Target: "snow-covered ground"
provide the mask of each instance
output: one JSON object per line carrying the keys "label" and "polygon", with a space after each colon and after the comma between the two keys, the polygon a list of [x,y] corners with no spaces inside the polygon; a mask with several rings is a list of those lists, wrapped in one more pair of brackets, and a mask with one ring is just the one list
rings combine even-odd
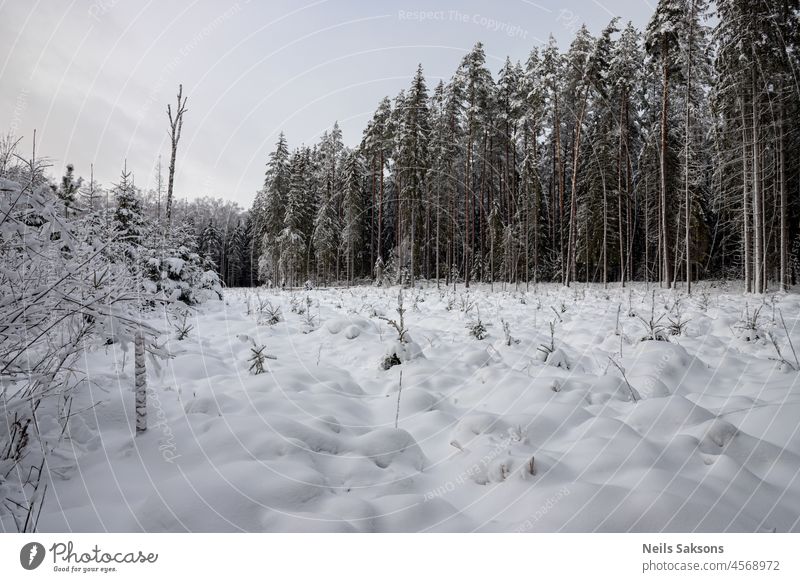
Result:
{"label": "snow-covered ground", "polygon": [[[725,286],[697,288],[690,299],[678,291],[648,290],[638,283],[633,290],[593,286],[564,289],[556,286],[456,289],[427,288],[403,291],[408,342],[399,344],[397,331],[379,316],[397,320],[398,288],[364,287],[302,291],[229,289],[224,300],[206,304],[193,312],[189,337],[179,342],[171,322],[155,322],[171,331],[162,337],[176,357],[158,366],[149,359],[149,431],[134,439],[133,347],[111,346],[86,358],[91,377],[74,409],[96,405],[71,421],[69,442],[74,454],[52,458],[49,491],[39,526],[45,531],[800,531],[800,392],[796,362],[781,321],[782,313],[795,348],[800,349],[800,295],[747,296]],[[265,373],[256,375],[248,370],[253,344],[266,346]],[[667,341],[646,341],[650,318],[659,321]],[[271,325],[259,301],[281,307],[280,321]],[[403,363],[384,371],[380,363],[395,351]],[[478,340],[469,331],[481,320],[487,337]],[[754,327],[745,325],[760,308]],[[770,333],[786,361],[781,363]]]}

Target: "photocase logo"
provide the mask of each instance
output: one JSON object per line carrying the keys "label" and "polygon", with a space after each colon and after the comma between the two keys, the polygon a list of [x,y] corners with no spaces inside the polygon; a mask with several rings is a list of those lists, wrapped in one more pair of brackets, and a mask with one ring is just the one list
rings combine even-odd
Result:
{"label": "photocase logo", "polygon": [[45,557],[45,549],[43,545],[37,542],[30,542],[23,546],[20,552],[20,562],[23,568],[27,570],[33,570],[40,566]]}

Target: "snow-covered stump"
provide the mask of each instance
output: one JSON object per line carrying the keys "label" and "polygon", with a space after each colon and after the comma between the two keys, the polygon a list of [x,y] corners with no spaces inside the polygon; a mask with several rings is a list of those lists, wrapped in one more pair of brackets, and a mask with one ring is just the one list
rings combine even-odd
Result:
{"label": "snow-covered stump", "polygon": [[136,422],[136,435],[140,434],[146,431],[147,427],[147,396],[146,392],[147,386],[145,355],[144,335],[142,331],[137,331],[134,338],[135,352],[135,400]]}

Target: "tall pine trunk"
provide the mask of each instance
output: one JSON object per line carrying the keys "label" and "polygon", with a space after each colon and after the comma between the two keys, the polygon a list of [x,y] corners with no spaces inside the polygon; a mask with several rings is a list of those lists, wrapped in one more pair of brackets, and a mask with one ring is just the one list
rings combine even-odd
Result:
{"label": "tall pine trunk", "polygon": [[662,274],[661,275],[662,286],[669,288],[672,283],[670,256],[669,230],[667,222],[667,163],[668,129],[669,83],[669,76],[667,42],[666,35],[662,43],[663,77],[661,123],[660,168],[660,217]]}
{"label": "tall pine trunk", "polygon": [[690,167],[690,117],[692,70],[691,71],[694,20],[695,0],[690,1],[689,19],[690,23],[688,35],[687,68],[687,82],[685,112],[685,150],[684,169],[685,191],[684,195],[685,211],[685,274],[687,294],[691,294],[691,282],[692,278],[691,267],[691,220]]}
{"label": "tall pine trunk", "polygon": [[749,197],[748,164],[749,147],[748,144],[748,130],[745,113],[746,105],[746,99],[743,95],[741,105],[742,150],[741,158],[742,162],[742,230],[745,292],[752,292],[752,282],[750,248],[751,246],[750,237]]}
{"label": "tall pine trunk", "polygon": [[559,255],[563,272],[562,277],[566,280],[567,259],[565,253],[563,230],[564,212],[564,199],[565,191],[563,162],[561,148],[561,142],[560,117],[558,105],[558,97],[554,86],[554,127],[555,135],[554,154],[555,170],[558,180],[558,214],[557,221],[554,220],[558,229],[559,245]]}
{"label": "tall pine trunk", "polygon": [[778,146],[778,171],[780,206],[780,267],[779,271],[780,287],[781,291],[787,291],[789,286],[788,253],[788,223],[787,225],[788,205],[785,170],[784,135],[784,124],[785,122],[783,98],[783,90],[780,94],[781,99],[778,125],[779,123]]}
{"label": "tall pine trunk", "polygon": [[760,293],[764,292],[763,275],[763,238],[762,191],[760,161],[760,141],[758,99],[756,83],[757,83],[755,65],[753,65],[751,82],[752,98],[752,112],[753,120],[752,139],[753,196],[752,200],[753,208],[753,230],[754,236],[753,247],[754,293]]}
{"label": "tall pine trunk", "polygon": [[623,215],[622,211],[623,183],[623,145],[624,141],[623,134],[623,127],[627,124],[627,120],[623,120],[624,102],[627,98],[623,92],[622,98],[620,103],[619,138],[617,161],[617,210],[618,236],[620,275],[620,283],[623,288],[625,285],[625,269]]}
{"label": "tall pine trunk", "polygon": [[577,184],[582,126],[588,99],[588,87],[585,87],[581,107],[578,117],[576,121],[575,134],[573,145],[573,163],[571,184],[570,205],[570,218],[568,244],[568,264],[565,274],[564,285],[569,286],[571,280],[575,280],[577,271],[576,265],[577,243]]}

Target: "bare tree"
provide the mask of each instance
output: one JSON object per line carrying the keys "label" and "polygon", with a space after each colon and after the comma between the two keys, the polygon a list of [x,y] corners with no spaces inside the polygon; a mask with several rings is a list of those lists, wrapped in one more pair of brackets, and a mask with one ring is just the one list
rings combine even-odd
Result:
{"label": "bare tree", "polygon": [[177,96],[177,106],[174,113],[170,104],[167,105],[167,110],[170,126],[171,154],[168,177],[166,208],[166,215],[168,228],[171,224],[171,214],[172,208],[174,179],[176,155],[178,143],[180,139],[183,120],[183,116],[187,110],[186,108],[187,98],[182,96],[182,84],[180,84]]}
{"label": "bare tree", "polygon": [[162,168],[161,155],[159,155],[157,164],[156,169],[156,191],[157,197],[156,214],[157,220],[161,220],[161,207],[163,188],[163,175]]}

